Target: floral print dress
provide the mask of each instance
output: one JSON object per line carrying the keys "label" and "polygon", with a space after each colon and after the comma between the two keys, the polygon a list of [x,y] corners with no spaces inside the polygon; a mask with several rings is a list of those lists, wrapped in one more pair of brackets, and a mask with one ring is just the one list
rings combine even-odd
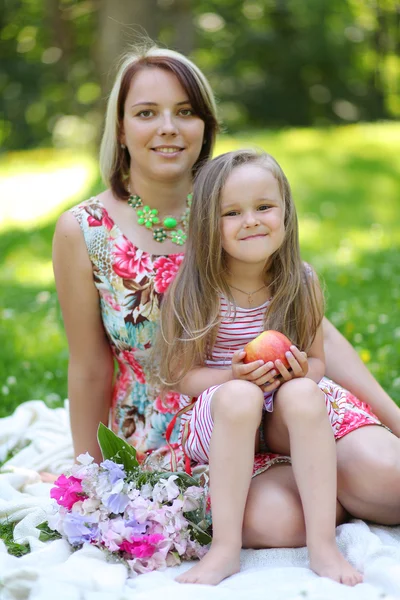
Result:
{"label": "floral print dress", "polygon": [[[170,392],[162,399],[156,383],[156,369],[150,358],[150,350],[154,342],[160,316],[160,300],[176,274],[183,259],[183,253],[168,255],[153,255],[141,250],[128,240],[110,217],[99,199],[95,197],[71,209],[81,228],[93,268],[94,283],[98,291],[103,323],[116,362],[117,370],[113,389],[111,423],[115,433],[124,438],[141,454],[165,446],[165,429],[179,409],[179,394]],[[177,442],[179,427],[178,422],[171,437],[171,443]]]}

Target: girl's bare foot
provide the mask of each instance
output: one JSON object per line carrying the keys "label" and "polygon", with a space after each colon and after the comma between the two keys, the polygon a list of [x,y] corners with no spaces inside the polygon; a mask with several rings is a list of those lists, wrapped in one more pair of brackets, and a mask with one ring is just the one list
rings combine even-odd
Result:
{"label": "girl's bare foot", "polygon": [[236,573],[240,570],[240,549],[230,547],[232,546],[213,544],[208,552],[200,561],[200,562],[186,572],[178,576],[176,579],[179,583],[194,583],[210,585],[216,585],[226,578]]}
{"label": "girl's bare foot", "polygon": [[343,556],[335,544],[324,547],[316,547],[314,551],[309,549],[310,563],[310,567],[314,572],[322,577],[327,577],[346,585],[353,586],[362,582],[363,578],[360,572],[355,569]]}

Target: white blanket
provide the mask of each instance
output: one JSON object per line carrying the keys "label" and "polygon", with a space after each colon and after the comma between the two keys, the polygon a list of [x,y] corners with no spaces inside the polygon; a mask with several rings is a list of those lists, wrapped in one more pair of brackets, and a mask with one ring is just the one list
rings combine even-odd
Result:
{"label": "white blanket", "polygon": [[4,467],[0,476],[0,520],[18,522],[14,531],[15,541],[30,543],[32,552],[20,558],[10,556],[0,540],[0,600],[140,600],[225,600],[301,600],[305,598],[317,600],[371,600],[400,598],[400,527],[393,528],[370,526],[359,520],[337,528],[337,538],[340,549],[353,565],[364,572],[364,582],[352,589],[316,575],[308,569],[307,549],[242,550],[242,571],[215,587],[195,585],[180,585],[173,580],[176,574],[190,567],[190,562],[163,572],[155,572],[128,579],[126,569],[122,564],[107,562],[104,554],[98,549],[89,545],[74,553],[65,540],[42,543],[36,526],[45,520],[51,510],[52,502],[49,498],[50,484],[42,483],[37,472],[41,469],[60,474],[72,463],[72,450],[67,409],[49,409],[40,400],[22,404],[12,416],[0,420],[0,460],[4,460],[8,451],[17,448],[22,448]]}

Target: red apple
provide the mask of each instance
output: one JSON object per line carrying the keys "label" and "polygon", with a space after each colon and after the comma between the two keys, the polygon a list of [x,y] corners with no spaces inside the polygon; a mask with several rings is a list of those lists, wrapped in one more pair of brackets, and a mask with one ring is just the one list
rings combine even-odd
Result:
{"label": "red apple", "polygon": [[250,342],[244,346],[244,351],[247,353],[244,359],[244,363],[249,363],[261,359],[265,363],[270,361],[274,362],[280,359],[286,368],[291,368],[285,355],[286,351],[290,351],[291,341],[286,336],[279,332],[274,330],[268,330],[263,332]]}

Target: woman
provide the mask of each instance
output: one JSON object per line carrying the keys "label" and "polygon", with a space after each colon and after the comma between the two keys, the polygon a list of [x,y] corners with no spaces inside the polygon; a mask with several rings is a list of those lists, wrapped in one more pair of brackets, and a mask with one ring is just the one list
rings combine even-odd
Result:
{"label": "woman", "polygon": [[[209,84],[197,67],[182,55],[171,51],[152,48],[142,53],[128,54],[119,71],[109,99],[100,156],[101,171],[108,190],[63,214],[57,224],[54,240],[54,271],[70,352],[68,379],[72,431],[76,455],[87,451],[97,460],[101,459],[96,434],[99,421],[108,424],[110,408],[112,427],[142,453],[164,445],[166,427],[178,409],[178,395],[171,392],[164,399],[159,395],[155,377],[157,368],[149,359],[149,352],[154,339],[159,317],[159,303],[182,260],[193,175],[204,161],[210,158],[218,128],[215,103]],[[301,546],[305,544],[304,517],[290,464],[278,463],[253,479],[246,507],[243,537],[248,547]],[[364,509],[363,517],[374,514],[382,486],[390,489],[380,522],[400,523],[400,507],[393,512],[393,496],[400,493],[395,487],[396,449],[388,460],[374,454],[372,471],[369,447],[358,443],[356,431],[337,443],[339,496],[336,521],[342,522],[355,503],[359,509],[361,496]],[[350,345],[330,323],[324,321],[324,334],[327,374],[371,406],[375,413],[396,435],[400,435],[400,410],[375,381]],[[368,486],[357,476],[368,463],[371,475]],[[114,380],[114,359],[117,367]]]}

